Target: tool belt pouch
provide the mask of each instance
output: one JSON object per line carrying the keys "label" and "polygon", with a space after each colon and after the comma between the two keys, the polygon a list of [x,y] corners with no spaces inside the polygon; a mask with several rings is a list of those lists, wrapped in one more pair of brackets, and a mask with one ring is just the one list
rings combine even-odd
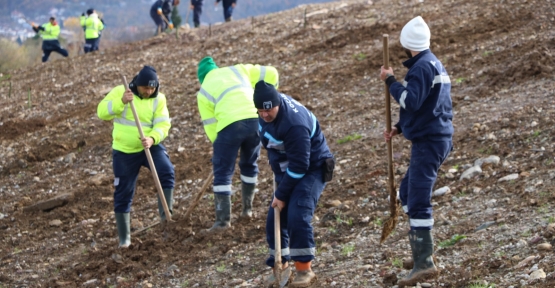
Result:
{"label": "tool belt pouch", "polygon": [[335,167],[335,162],[334,158],[326,158],[322,167],[323,171],[323,180],[324,182],[328,182],[332,180],[333,176],[333,172]]}

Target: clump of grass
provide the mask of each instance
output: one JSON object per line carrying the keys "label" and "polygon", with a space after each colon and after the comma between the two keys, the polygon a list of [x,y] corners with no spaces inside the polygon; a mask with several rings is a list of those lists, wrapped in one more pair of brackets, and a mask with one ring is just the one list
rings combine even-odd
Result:
{"label": "clump of grass", "polygon": [[349,256],[354,250],[355,247],[354,244],[350,244],[343,246],[341,254],[345,256]]}
{"label": "clump of grass", "polygon": [[438,245],[439,248],[443,248],[452,246],[463,239],[468,238],[466,237],[468,236],[455,234],[455,235],[452,236],[451,239],[445,240],[440,242]]}
{"label": "clump of grass", "polygon": [[363,137],[362,136],[356,133],[355,134],[349,135],[342,138],[338,140],[337,141],[338,144],[341,144],[356,140],[357,140]]}

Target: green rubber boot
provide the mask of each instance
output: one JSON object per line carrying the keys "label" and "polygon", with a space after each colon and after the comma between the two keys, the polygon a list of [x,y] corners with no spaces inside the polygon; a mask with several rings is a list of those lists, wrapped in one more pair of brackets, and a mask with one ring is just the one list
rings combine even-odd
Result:
{"label": "green rubber boot", "polygon": [[213,226],[209,229],[206,230],[209,232],[214,232],[219,230],[223,230],[231,227],[230,221],[231,215],[231,196],[229,195],[214,194],[216,220]]}
{"label": "green rubber boot", "polygon": [[119,239],[119,247],[122,248],[128,248],[131,243],[130,238],[131,240],[130,229],[130,213],[115,213],[116,223]]}
{"label": "green rubber boot", "polygon": [[[163,193],[170,213],[173,215],[173,208],[172,210],[173,202],[173,194],[174,190],[172,189],[163,189]],[[164,222],[166,219],[166,217],[160,197],[158,195],[158,208],[161,219],[161,222]]]}
{"label": "green rubber boot", "polygon": [[409,233],[409,239],[413,256],[414,265],[412,270],[408,276],[398,281],[397,283],[400,287],[409,286],[414,286],[419,282],[437,276],[438,272],[439,272],[433,261],[433,239],[431,230],[411,230]]}
{"label": "green rubber boot", "polygon": [[241,194],[242,202],[242,212],[241,217],[251,218],[252,216],[252,207],[255,191],[255,184],[250,184],[242,183],[242,196]]}

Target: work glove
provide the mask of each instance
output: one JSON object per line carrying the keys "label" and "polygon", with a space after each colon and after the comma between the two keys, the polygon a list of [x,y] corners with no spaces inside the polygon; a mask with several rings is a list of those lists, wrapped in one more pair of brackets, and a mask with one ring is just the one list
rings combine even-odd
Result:
{"label": "work glove", "polygon": [[157,9],[157,14],[160,15],[162,15],[162,9],[160,8]]}
{"label": "work glove", "polygon": [[173,23],[170,22],[169,25],[168,25],[170,29],[173,29],[174,27]]}

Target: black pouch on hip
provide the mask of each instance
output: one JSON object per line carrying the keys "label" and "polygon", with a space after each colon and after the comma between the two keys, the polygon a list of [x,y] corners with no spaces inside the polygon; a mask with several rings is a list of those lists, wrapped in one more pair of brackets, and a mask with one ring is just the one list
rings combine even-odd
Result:
{"label": "black pouch on hip", "polygon": [[334,158],[326,158],[322,167],[323,171],[323,180],[324,182],[328,182],[332,180],[333,176],[333,172],[335,167],[335,162]]}

